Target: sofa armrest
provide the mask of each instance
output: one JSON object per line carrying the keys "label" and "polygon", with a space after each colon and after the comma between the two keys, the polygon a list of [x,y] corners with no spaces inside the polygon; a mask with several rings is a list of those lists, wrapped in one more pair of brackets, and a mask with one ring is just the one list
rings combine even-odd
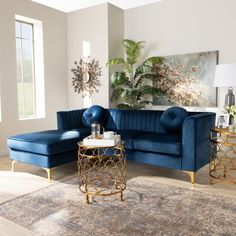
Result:
{"label": "sofa armrest", "polygon": [[85,109],[81,109],[79,110],[62,111],[58,111],[57,114],[57,129],[61,130],[64,129],[77,129],[83,127],[85,127],[82,121],[82,116]]}
{"label": "sofa armrest", "polygon": [[196,171],[208,163],[209,163],[209,143],[210,129],[215,126],[215,121],[216,113],[206,113],[189,116],[189,117],[185,119],[182,130],[182,169],[189,171]]}

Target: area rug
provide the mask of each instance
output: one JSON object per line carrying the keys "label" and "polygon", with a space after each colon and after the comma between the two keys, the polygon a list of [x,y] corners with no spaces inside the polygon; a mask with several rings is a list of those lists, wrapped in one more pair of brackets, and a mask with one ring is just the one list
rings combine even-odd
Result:
{"label": "area rug", "polygon": [[124,194],[125,201],[121,202],[118,196],[95,198],[93,202],[88,205],[84,203],[84,196],[78,191],[78,181],[76,176],[62,183],[56,183],[50,186],[26,195],[12,199],[4,203],[0,204],[0,215],[5,218],[34,232],[37,235],[70,236],[78,235],[82,236],[93,235],[130,235],[128,236],[150,235],[235,235],[236,231],[236,203],[235,199],[212,195],[193,190],[165,185],[160,183],[154,178],[137,177],[129,180],[127,189]]}

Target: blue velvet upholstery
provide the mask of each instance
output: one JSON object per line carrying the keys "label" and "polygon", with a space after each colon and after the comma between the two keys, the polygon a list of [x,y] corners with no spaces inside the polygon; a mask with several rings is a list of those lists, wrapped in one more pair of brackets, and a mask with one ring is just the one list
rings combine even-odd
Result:
{"label": "blue velvet upholstery", "polygon": [[162,133],[158,134],[153,133],[149,134],[148,134],[137,137],[133,142],[134,142],[134,149],[136,150],[149,152],[166,154],[171,155],[173,155],[177,157],[180,157],[182,152],[182,139],[181,135],[175,134],[168,134]]}
{"label": "blue velvet upholstery", "polygon": [[65,152],[60,153],[53,155],[43,155],[29,152],[21,151],[22,150],[9,149],[9,155],[12,160],[16,160],[17,161],[46,168],[51,168],[75,161],[77,160],[78,151],[79,150],[75,149]]}
{"label": "blue velvet upholstery", "polygon": [[[152,151],[148,150],[142,144],[144,150],[136,150],[134,146],[135,139],[141,139],[142,135],[148,135],[151,133],[160,134],[169,134],[173,133],[163,127],[160,121],[163,111],[153,110],[137,110],[139,111],[112,109],[108,109],[106,121],[103,124],[106,130],[113,130],[121,134],[122,138],[126,141],[127,153],[127,159],[149,164],[170,168],[186,170],[196,171],[209,162],[209,129],[215,125],[215,113],[207,112],[187,112],[188,116],[185,120],[180,131],[178,131],[180,136],[172,136],[174,142],[170,142],[168,135],[165,137],[167,142],[164,149],[162,146],[160,141],[159,144],[160,148],[158,153],[157,150],[154,138],[147,144],[152,147]],[[68,110],[61,114],[61,116],[68,116]],[[181,136],[181,147],[180,149],[179,138]],[[132,133],[135,131],[140,131],[140,133]],[[172,145],[170,150],[167,145]],[[163,153],[159,153],[161,149]],[[135,146],[138,148],[139,144]],[[76,128],[72,126],[71,128]],[[140,142],[141,147],[142,142]]]}
{"label": "blue velvet upholstery", "polygon": [[8,144],[9,148],[22,151],[44,155],[51,155],[68,151],[73,150],[77,148],[77,142],[90,134],[90,128],[82,128],[78,130],[49,130],[45,131],[37,132],[22,134],[11,137],[8,138]]}
{"label": "blue velvet upholstery", "polygon": [[82,120],[82,116],[85,110],[86,109],[83,109],[79,110],[61,111],[57,112],[57,123],[58,129],[62,130],[79,129],[77,128],[87,127],[83,124]]}
{"label": "blue velvet upholstery", "polygon": [[162,133],[166,131],[164,129],[161,125],[160,122],[160,118],[163,112],[164,111],[152,110],[125,110],[113,109],[109,109],[107,120],[104,125],[104,126],[106,130],[134,130],[148,132]]}
{"label": "blue velvet upholstery", "polygon": [[158,153],[148,152],[140,151],[136,150],[136,151],[127,150],[126,152],[128,160],[146,164],[154,165],[156,166],[174,169],[182,170],[181,163],[182,158],[176,158],[171,155],[169,155]]}
{"label": "blue velvet upholstery", "polygon": [[85,125],[89,127],[91,127],[91,124],[95,122],[100,123],[98,124],[103,124],[106,118],[107,111],[102,107],[97,105],[94,105],[84,111],[82,120]]}
{"label": "blue velvet upholstery", "polygon": [[196,171],[209,162],[209,127],[214,127],[215,123],[215,115],[213,119],[212,113],[199,114],[194,116],[189,116],[184,122],[183,127],[182,148],[183,146],[182,153],[182,168],[185,170],[189,170]]}
{"label": "blue velvet upholstery", "polygon": [[134,140],[138,137],[149,133],[146,132],[133,130],[115,130],[116,133],[121,135],[121,138],[124,142],[126,150],[127,149],[133,150],[134,148]]}
{"label": "blue velvet upholstery", "polygon": [[89,109],[85,109],[69,111],[61,111],[57,113],[58,130],[54,130],[37,132],[13,136],[8,139],[9,152],[11,159],[43,167],[51,168],[77,159],[77,143],[90,134],[90,123],[97,121],[102,123],[106,130],[113,130],[120,134],[125,143],[127,154],[127,159],[148,164],[164,167],[190,171],[196,171],[209,162],[209,130],[215,125],[215,113],[205,112],[186,112],[182,109],[176,107],[167,110],[167,112],[152,110],[136,110],[102,109],[98,106],[94,106]]}
{"label": "blue velvet upholstery", "polygon": [[161,124],[167,132],[174,133],[181,133],[182,128],[184,120],[188,117],[188,113],[187,112],[184,108],[178,107],[172,107],[170,108],[169,108],[165,111],[163,113],[160,119],[160,122]]}

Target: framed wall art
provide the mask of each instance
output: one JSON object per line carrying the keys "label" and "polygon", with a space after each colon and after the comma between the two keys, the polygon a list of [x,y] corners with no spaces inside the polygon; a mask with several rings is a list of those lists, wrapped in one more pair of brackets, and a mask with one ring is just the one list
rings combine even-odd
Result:
{"label": "framed wall art", "polygon": [[220,128],[227,128],[225,127],[229,126],[229,114],[224,113],[222,114],[218,114],[217,117],[217,126]]}
{"label": "framed wall art", "polygon": [[153,98],[153,105],[179,105],[184,106],[207,107],[217,107],[217,88],[213,87],[216,64],[218,64],[218,51],[211,51],[209,52],[204,52],[194,53],[163,57],[163,61],[162,64],[155,65],[154,70],[158,75],[158,79],[152,85],[160,90],[160,95]]}

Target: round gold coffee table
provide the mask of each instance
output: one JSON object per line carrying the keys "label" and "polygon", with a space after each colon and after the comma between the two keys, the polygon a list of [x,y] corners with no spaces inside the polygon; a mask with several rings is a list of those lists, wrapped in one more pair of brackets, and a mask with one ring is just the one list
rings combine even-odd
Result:
{"label": "round gold coffee table", "polygon": [[89,203],[89,196],[107,196],[116,194],[120,194],[120,200],[123,201],[123,192],[126,188],[126,165],[125,150],[123,145],[121,144],[114,146],[107,147],[87,146],[83,145],[83,141],[78,144],[78,171],[79,189],[85,196],[86,203]]}
{"label": "round gold coffee table", "polygon": [[221,128],[215,127],[211,129],[210,134],[210,161],[209,168],[210,180],[210,184],[213,184],[215,182],[223,181],[227,182],[236,183],[236,132],[232,131],[231,130],[230,132],[228,128]]}

